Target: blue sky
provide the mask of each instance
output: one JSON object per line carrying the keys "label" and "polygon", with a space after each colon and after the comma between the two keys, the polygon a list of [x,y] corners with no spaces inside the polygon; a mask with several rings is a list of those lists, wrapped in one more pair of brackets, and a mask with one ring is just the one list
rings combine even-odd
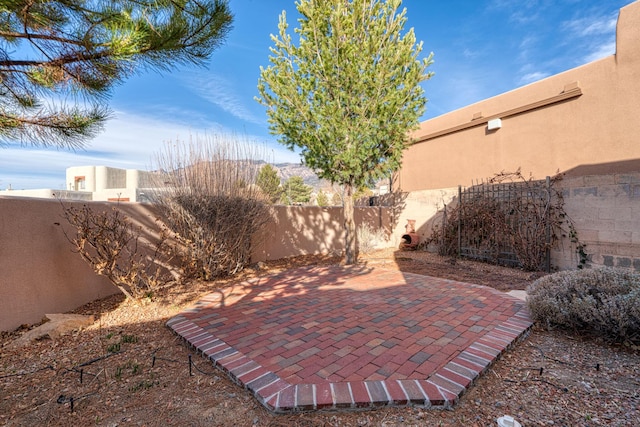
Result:
{"label": "blue sky", "polygon": [[[64,188],[66,168],[70,166],[101,165],[124,168],[148,169],[165,144],[206,135],[220,135],[262,145],[272,162],[300,162],[299,156],[278,144],[276,136],[270,135],[264,108],[255,101],[260,66],[268,66],[270,33],[277,33],[278,15],[286,9],[290,30],[297,26],[295,0],[230,0],[230,6],[235,16],[233,28],[222,47],[215,51],[206,68],[182,68],[161,74],[154,72],[138,74],[114,89],[110,104],[115,113],[103,132],[82,150],[36,149],[16,146],[0,147],[0,189]],[[498,0],[477,1],[457,0],[404,0],[402,6],[407,9],[407,28],[413,27],[418,40],[423,41],[423,55],[434,52],[434,63],[430,68],[436,75],[423,84],[428,103],[422,121],[615,53],[615,28],[619,9],[633,1],[625,0]]]}

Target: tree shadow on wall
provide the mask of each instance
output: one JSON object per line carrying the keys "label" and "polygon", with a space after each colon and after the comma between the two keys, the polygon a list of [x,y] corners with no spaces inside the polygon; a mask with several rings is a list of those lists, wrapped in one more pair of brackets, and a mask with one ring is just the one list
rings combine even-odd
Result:
{"label": "tree shadow on wall", "polygon": [[355,205],[360,209],[360,216],[356,215],[356,220],[361,219],[359,224],[367,224],[381,230],[388,239],[392,239],[392,234],[398,225],[401,215],[406,208],[406,201],[409,193],[399,191],[378,196],[374,196],[358,200]]}
{"label": "tree shadow on wall", "polygon": [[[344,219],[343,207],[291,206],[276,205],[272,207],[272,220],[266,226],[264,230],[251,237],[254,242],[255,251],[254,260],[259,261],[280,259],[298,255],[321,254],[337,256],[342,256],[345,242]],[[404,207],[407,193],[394,193],[379,198],[374,206],[357,206],[355,212],[356,227],[367,224],[371,229],[381,230],[385,237],[390,236]]]}

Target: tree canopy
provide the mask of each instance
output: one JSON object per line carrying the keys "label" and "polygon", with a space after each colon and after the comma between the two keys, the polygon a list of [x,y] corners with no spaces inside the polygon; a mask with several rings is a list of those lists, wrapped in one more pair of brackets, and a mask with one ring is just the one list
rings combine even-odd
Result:
{"label": "tree canopy", "polygon": [[295,32],[299,38],[296,44],[289,33],[285,12],[279,17],[279,35],[272,35],[271,65],[261,70],[258,86],[260,94],[259,102],[266,106],[271,132],[279,136],[279,141],[290,149],[299,148],[305,163],[317,171],[319,177],[344,186],[344,196],[347,264],[355,262],[355,224],[353,218],[353,191],[383,177],[387,177],[400,166],[403,151],[408,143],[408,132],[417,126],[427,102],[420,83],[431,76],[425,71],[432,61],[432,55],[421,59],[422,43],[417,43],[413,28],[405,32],[406,9],[398,12],[401,0],[298,0],[297,9],[301,16]]}
{"label": "tree canopy", "polygon": [[[0,4],[0,143],[17,141],[23,144],[39,146],[80,147],[99,132],[110,114],[106,101],[112,88],[137,71],[148,69],[167,70],[181,64],[203,65],[214,49],[218,47],[231,27],[232,17],[226,0],[3,0]],[[66,96],[72,96],[71,102],[67,102]]]}
{"label": "tree canopy", "polygon": [[303,178],[300,176],[292,176],[284,182],[282,188],[281,199],[283,203],[288,205],[308,203],[310,200],[313,188],[305,184]]}
{"label": "tree canopy", "polygon": [[327,194],[321,190],[317,193],[316,200],[316,204],[321,207],[328,206],[329,202]]}
{"label": "tree canopy", "polygon": [[276,170],[269,164],[265,164],[260,170],[256,179],[256,183],[260,188],[271,203],[276,203],[280,198],[282,192],[281,183]]}

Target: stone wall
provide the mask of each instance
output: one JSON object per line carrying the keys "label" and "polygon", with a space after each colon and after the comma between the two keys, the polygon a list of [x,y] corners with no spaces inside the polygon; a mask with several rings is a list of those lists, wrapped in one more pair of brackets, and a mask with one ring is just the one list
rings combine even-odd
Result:
{"label": "stone wall", "polygon": [[[588,265],[620,267],[640,271],[640,172],[601,175],[590,175],[566,178],[561,182],[566,212],[575,224],[578,239],[585,244],[585,251],[588,256]],[[561,269],[575,268],[579,260],[574,247],[566,238],[559,249],[552,252],[553,265]]]}
{"label": "stone wall", "polygon": [[[640,171],[626,171],[622,173],[587,175],[576,176],[575,172],[570,173],[556,185],[563,196],[565,211],[574,224],[578,240],[584,247],[587,258],[586,267],[608,266],[624,268],[640,271]],[[416,229],[423,242],[431,236],[434,226],[442,225],[444,205],[453,206],[457,198],[457,188],[437,189],[410,192],[404,197],[403,208],[393,234],[393,244],[398,243],[408,219],[416,219]],[[551,267],[558,270],[577,269],[581,258],[571,237],[569,228],[565,227],[564,236],[558,243],[557,247],[551,251]],[[438,248],[431,246],[430,250],[434,251]]]}

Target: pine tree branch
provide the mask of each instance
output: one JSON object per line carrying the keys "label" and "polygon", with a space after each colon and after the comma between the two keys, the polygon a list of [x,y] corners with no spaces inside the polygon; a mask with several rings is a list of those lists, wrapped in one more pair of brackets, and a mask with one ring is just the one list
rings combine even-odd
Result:
{"label": "pine tree branch", "polygon": [[34,33],[26,31],[24,33],[20,33],[8,31],[0,31],[0,37],[5,38],[15,38],[26,39],[30,40],[33,39],[40,39],[49,41],[53,41],[61,43],[81,46],[85,45],[83,43],[77,40],[61,37],[50,34],[46,34]]}

